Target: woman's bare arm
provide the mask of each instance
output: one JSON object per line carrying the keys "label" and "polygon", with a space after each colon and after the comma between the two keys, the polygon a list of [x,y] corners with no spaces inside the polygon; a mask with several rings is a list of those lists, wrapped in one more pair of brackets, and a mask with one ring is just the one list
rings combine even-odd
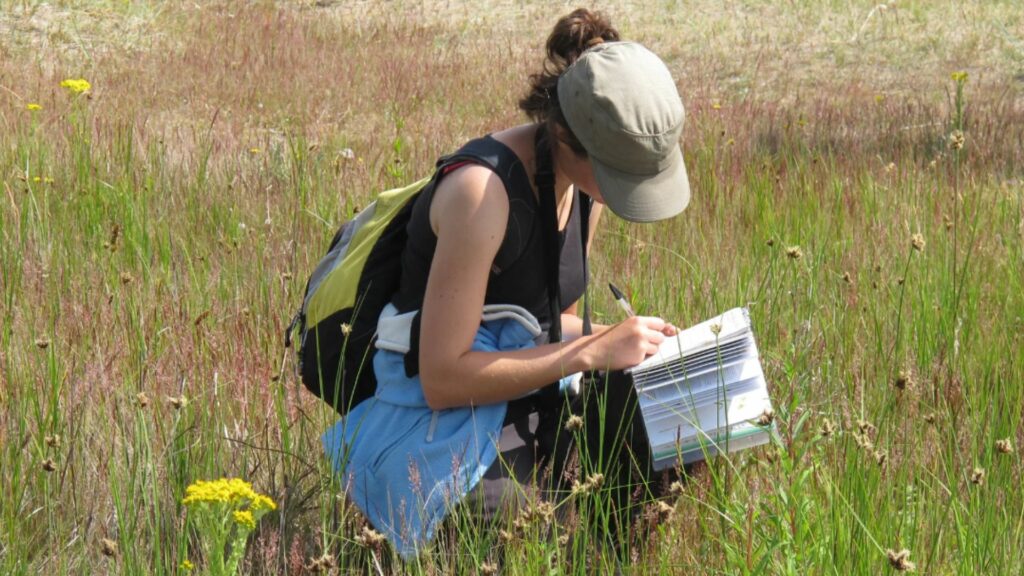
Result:
{"label": "woman's bare arm", "polygon": [[577,371],[602,368],[615,369],[635,365],[654,352],[663,338],[664,321],[654,318],[633,318],[601,333],[564,343],[551,344],[513,352],[479,352],[470,350],[480,322],[489,270],[504,236],[508,215],[507,195],[499,178],[487,168],[466,165],[446,177],[436,191],[431,210],[431,223],[438,237],[422,310],[420,348],[420,375],[428,405],[437,409],[510,400]]}

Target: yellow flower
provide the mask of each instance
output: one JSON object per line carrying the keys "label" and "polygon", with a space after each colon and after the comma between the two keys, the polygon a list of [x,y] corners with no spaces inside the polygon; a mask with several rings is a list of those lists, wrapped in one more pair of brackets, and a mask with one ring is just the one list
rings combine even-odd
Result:
{"label": "yellow flower", "polygon": [[252,147],[254,148],[250,148],[249,151],[252,154],[259,154],[261,151],[261,149],[257,147]]}
{"label": "yellow flower", "polygon": [[218,480],[208,481],[198,480],[186,488],[186,494],[182,502],[185,506],[206,503],[225,503],[240,506],[249,505],[253,511],[274,510],[276,506],[272,499],[254,491],[250,483],[237,478],[223,478]]}
{"label": "yellow flower", "polygon": [[716,101],[712,103],[712,109],[716,110],[720,110],[722,107],[722,105],[717,101]]}
{"label": "yellow flower", "polygon": [[232,514],[234,521],[241,526],[251,530],[255,530],[255,520],[251,511],[245,510],[243,511],[234,511]]}
{"label": "yellow flower", "polygon": [[38,111],[42,109],[41,105],[37,103],[30,103],[25,107],[30,111]]}
{"label": "yellow flower", "polygon": [[264,495],[257,494],[251,503],[252,510],[261,511],[263,510],[270,511],[276,510],[276,504],[272,499]]}
{"label": "yellow flower", "polygon": [[212,503],[222,502],[227,503],[240,503],[244,500],[251,500],[255,498],[256,494],[249,483],[237,478],[223,479],[211,481],[197,481],[186,488],[186,496],[182,503],[186,505],[203,502]]}
{"label": "yellow flower", "polygon": [[91,88],[91,84],[85,79],[80,78],[78,79],[67,79],[61,82],[60,86],[77,95],[89,91]]}
{"label": "yellow flower", "polygon": [[178,568],[182,570],[188,572],[194,570],[195,567],[193,563],[187,559],[181,562]]}
{"label": "yellow flower", "polygon": [[968,73],[965,71],[959,71],[951,73],[951,79],[959,84],[965,84],[968,78]]}

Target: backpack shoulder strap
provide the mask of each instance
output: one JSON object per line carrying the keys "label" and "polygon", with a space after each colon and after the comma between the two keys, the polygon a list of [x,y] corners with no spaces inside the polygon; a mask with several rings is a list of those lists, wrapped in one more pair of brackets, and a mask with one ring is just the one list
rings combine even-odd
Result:
{"label": "backpack shoulder strap", "polygon": [[590,218],[594,200],[589,195],[576,190],[576,201],[580,202],[580,221],[583,277],[584,283],[582,323],[582,335],[592,335],[592,329],[588,291],[589,285],[588,245],[590,232]]}
{"label": "backpack shoulder strap", "polygon": [[488,135],[471,141],[452,154],[440,158],[437,162],[437,167],[439,171],[447,167],[463,162],[471,162],[483,165],[489,168],[497,174],[510,194],[523,190],[530,190],[530,181],[522,162],[519,158],[509,147]]}

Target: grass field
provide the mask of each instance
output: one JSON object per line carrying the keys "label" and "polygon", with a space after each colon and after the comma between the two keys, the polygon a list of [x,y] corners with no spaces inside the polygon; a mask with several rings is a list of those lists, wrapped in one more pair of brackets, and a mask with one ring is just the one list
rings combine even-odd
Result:
{"label": "grass field", "polygon": [[[543,518],[517,533],[456,521],[418,561],[404,565],[373,539],[340,493],[320,452],[319,436],[336,417],[302,388],[281,338],[307,279],[335,229],[376,192],[427,175],[435,159],[471,137],[521,122],[514,103],[541,60],[545,34],[570,4],[437,2],[168,2],[0,0],[0,574],[183,574],[185,560],[207,570],[200,532],[180,501],[193,481],[237,475],[277,502],[249,538],[243,574],[357,573],[605,573],[620,559],[625,574],[877,574],[913,568],[927,574],[1021,574],[1024,533],[1024,117],[1024,14],[1015,0],[900,2],[823,1],[601,2],[625,37],[642,41],[666,58],[689,111],[684,143],[694,199],[682,217],[648,227],[605,218],[593,255],[592,285],[614,280],[629,291],[637,310],[688,325],[738,305],[749,305],[776,411],[780,442],[710,462],[660,507],[653,504],[614,551],[584,527],[587,510],[602,510],[602,494],[564,503],[572,520],[547,526]],[[598,320],[618,318],[611,298],[594,291]],[[60,86],[69,78],[85,78],[92,87],[81,95]]]}

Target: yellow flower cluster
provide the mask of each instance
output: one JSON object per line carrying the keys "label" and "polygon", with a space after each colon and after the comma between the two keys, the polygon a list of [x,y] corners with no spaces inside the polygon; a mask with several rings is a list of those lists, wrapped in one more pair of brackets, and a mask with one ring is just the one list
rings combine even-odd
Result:
{"label": "yellow flower cluster", "polygon": [[42,106],[40,104],[36,103],[28,103],[26,106],[27,110],[32,111],[37,111],[42,110]]}
{"label": "yellow flower cluster", "polygon": [[276,510],[276,505],[272,499],[254,491],[250,483],[236,478],[208,481],[199,480],[186,488],[186,495],[182,502],[185,506],[202,503],[227,503],[235,505],[243,505],[248,502],[252,511]]}
{"label": "yellow flower cluster", "polygon": [[955,82],[959,84],[963,84],[967,82],[968,78],[968,73],[965,71],[958,71],[951,74],[951,79]]}
{"label": "yellow flower cluster", "polygon": [[235,511],[232,514],[234,521],[238,524],[250,530],[254,530],[256,525],[255,523],[255,519],[251,511],[247,510]]}
{"label": "yellow flower cluster", "polygon": [[81,94],[91,89],[91,84],[86,80],[81,78],[77,79],[69,79],[63,80],[60,85],[73,94]]}

